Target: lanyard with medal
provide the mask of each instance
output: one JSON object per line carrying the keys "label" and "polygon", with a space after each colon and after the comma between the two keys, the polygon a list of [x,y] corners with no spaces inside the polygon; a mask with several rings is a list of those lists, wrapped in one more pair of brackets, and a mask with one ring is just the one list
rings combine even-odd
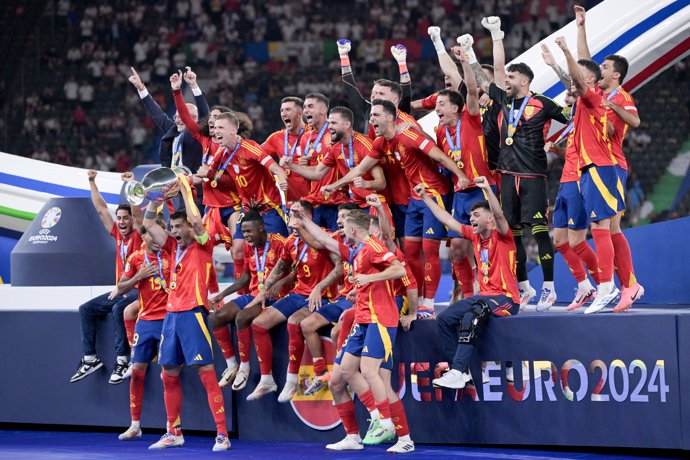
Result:
{"label": "lanyard with medal", "polygon": [[447,143],[452,157],[461,170],[464,166],[462,159],[461,132],[461,121],[459,117],[456,124],[455,139],[455,144],[447,126],[445,128],[445,134]]}
{"label": "lanyard with medal", "polygon": [[304,128],[300,128],[300,130],[298,134],[294,144],[288,152],[289,144],[289,133],[287,129],[285,130],[284,141],[284,154],[283,156],[288,158],[292,160],[295,154],[297,146],[299,145],[299,142],[304,132]]}
{"label": "lanyard with medal", "polygon": [[618,94],[619,90],[620,89],[616,88],[607,96],[607,100],[609,101]]}
{"label": "lanyard with medal", "polygon": [[[348,145],[348,156],[346,156],[344,151],[344,147],[341,143],[341,154],[344,160],[349,171],[354,168],[354,160],[355,162],[354,153],[353,140],[353,136],[351,136]],[[354,194],[349,186],[349,195],[350,199],[354,199]]]}
{"label": "lanyard with medal", "polygon": [[[221,177],[225,171],[227,167],[232,160],[236,154],[241,144],[242,143],[238,142],[232,152],[225,161],[216,172],[214,178],[210,183],[212,188],[216,188]],[[224,153],[227,153],[227,148],[225,148]]]}
{"label": "lanyard with medal", "polygon": [[294,241],[295,254],[298,256],[293,267],[295,270],[300,262],[307,262],[306,253],[309,247],[305,242],[301,251],[298,250],[299,244],[301,237],[296,237]]}
{"label": "lanyard with medal", "polygon": [[173,144],[173,154],[171,164],[171,169],[182,165],[181,157],[182,153],[182,137],[184,133],[181,133],[174,139]]}
{"label": "lanyard with medal", "polygon": [[508,136],[505,140],[505,144],[509,146],[513,145],[513,137],[517,129],[520,120],[523,114],[529,100],[532,96],[528,95],[524,98],[517,115],[514,109],[514,105],[515,99],[512,100],[508,116]]}
{"label": "lanyard with medal", "polygon": [[256,269],[258,281],[258,287],[259,291],[263,290],[264,286],[265,274],[265,270],[267,257],[270,247],[270,241],[268,238],[265,243],[263,253],[260,259],[259,256],[257,247],[254,247],[254,253],[255,257]]}
{"label": "lanyard with medal", "polygon": [[[166,292],[168,292],[166,281],[163,272],[163,266],[161,258],[161,251],[157,251],[156,254],[158,265],[159,272],[157,276],[154,276],[154,282],[158,283],[161,288]],[[149,258],[147,252],[144,252],[144,259],[147,266],[152,266]]]}
{"label": "lanyard with medal", "polygon": [[491,242],[490,239],[487,249],[481,248],[480,251],[481,271],[483,275],[483,280],[482,280],[485,285],[489,283],[489,270],[490,266],[489,259],[489,253],[491,246]]}
{"label": "lanyard with medal", "polygon": [[180,254],[180,246],[178,245],[176,249],[175,263],[173,269],[172,269],[170,286],[169,286],[171,290],[175,290],[177,286],[176,280],[177,278],[177,267],[186,253],[189,248],[189,246]]}
{"label": "lanyard with medal", "polygon": [[354,248],[349,248],[349,260],[350,268],[351,266],[354,271],[354,261],[356,257],[365,244],[365,242],[361,242]]}
{"label": "lanyard with medal", "polygon": [[129,241],[128,239],[126,244],[124,238],[121,242],[120,247],[120,257],[123,264],[125,264],[127,258],[127,254],[128,250]]}
{"label": "lanyard with medal", "polygon": [[306,156],[309,157],[320,148],[321,141],[324,136],[329,125],[329,121],[326,121],[319,132],[316,138],[312,148],[311,138],[311,134],[310,134],[305,147]]}
{"label": "lanyard with medal", "polygon": [[571,111],[571,119],[568,125],[563,130],[558,138],[553,144],[558,144],[568,137],[571,132],[573,131],[574,127],[576,108],[576,103],[573,103]]}

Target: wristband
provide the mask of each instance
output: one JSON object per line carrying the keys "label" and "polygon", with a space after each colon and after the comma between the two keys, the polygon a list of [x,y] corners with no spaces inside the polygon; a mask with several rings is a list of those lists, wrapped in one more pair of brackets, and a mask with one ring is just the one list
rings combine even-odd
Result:
{"label": "wristband", "polygon": [[400,74],[402,75],[408,73],[408,69],[406,61],[404,61],[398,63],[399,69]]}
{"label": "wristband", "polygon": [[340,54],[340,59],[341,67],[346,67],[352,65],[350,64],[349,55],[347,54]]}
{"label": "wristband", "polygon": [[148,209],[145,212],[144,217],[145,219],[154,220],[155,220],[157,216],[157,212],[156,211],[152,211]]}
{"label": "wristband", "polygon": [[470,65],[478,62],[476,56],[476,55],[472,48],[471,48],[465,52],[467,58]]}
{"label": "wristband", "polygon": [[491,31],[492,41],[496,41],[503,40],[504,36],[504,32],[499,29],[500,30],[492,31],[494,30]]}

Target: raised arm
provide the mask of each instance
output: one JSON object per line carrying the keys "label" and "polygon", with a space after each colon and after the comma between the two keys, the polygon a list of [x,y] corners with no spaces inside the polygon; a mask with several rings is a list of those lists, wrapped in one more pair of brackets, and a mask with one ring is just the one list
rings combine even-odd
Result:
{"label": "raised arm", "polygon": [[184,74],[184,79],[192,91],[198,111],[199,120],[209,115],[210,111],[206,98],[197,83],[197,75],[193,72],[189,66],[186,66]]}
{"label": "raised arm", "polygon": [[131,67],[132,74],[129,78],[130,83],[136,88],[142,102],[152,118],[161,131],[165,133],[172,128],[175,124],[171,118],[164,112],[149,93],[144,85],[135,69]]}
{"label": "raised arm", "polygon": [[501,29],[501,22],[500,17],[494,16],[484,17],[481,22],[483,27],[490,31],[492,39],[493,64],[494,70],[494,80],[499,87],[503,87],[505,79],[505,52],[503,43],[504,33]]}
{"label": "raised arm", "polygon": [[335,254],[340,254],[339,247],[339,242],[332,238],[331,235],[316,224],[310,219],[302,218],[300,214],[295,212],[293,208],[289,224],[289,227],[298,229],[300,235],[304,235],[308,234],[322,245],[323,248]]}
{"label": "raised arm", "polygon": [[541,44],[542,53],[542,57],[545,63],[554,70],[562,84],[565,86],[566,91],[569,91],[572,85],[572,81],[568,73],[564,70],[556,63],[555,59],[551,53],[549,47],[544,43]]}
{"label": "raised arm", "polygon": [[97,212],[101,221],[109,233],[112,229],[114,222],[106,203],[102,196],[101,196],[95,181],[97,174],[96,170],[90,170],[87,172],[89,181],[91,198],[93,205]]}
{"label": "raised arm", "polygon": [[[208,234],[203,224],[201,215],[194,201],[191,189],[187,179],[184,175],[180,174],[178,176],[178,181],[180,188],[180,193],[183,199],[187,216],[194,230],[197,240],[207,238]],[[203,244],[206,241],[199,241]]]}
{"label": "raised arm", "polygon": [[398,107],[401,111],[409,112],[411,107],[411,80],[406,61],[407,51],[404,45],[398,44],[391,47],[391,53],[396,61],[397,62],[400,74],[400,83],[402,94]]}
{"label": "raised arm", "polygon": [[184,96],[181,90],[181,79],[179,74],[174,74],[170,76],[171,88],[173,91],[174,100],[178,115],[185,125],[188,130],[196,140],[200,142],[202,137],[200,133],[201,129],[197,122],[193,120],[185,101]]}
{"label": "raised arm", "polygon": [[451,230],[460,235],[462,231],[462,225],[456,220],[446,211],[437,204],[427,193],[423,184],[419,184],[413,190],[419,195],[422,200],[432,212],[436,218],[450,230]]}
{"label": "raised arm", "polygon": [[591,55],[590,51],[588,47],[586,33],[586,15],[585,8],[581,6],[577,5],[573,7],[574,9],[576,17],[577,33],[577,51],[579,59],[591,59]]}
{"label": "raised arm", "polygon": [[144,214],[143,225],[156,243],[160,246],[164,246],[168,238],[166,230],[156,223],[157,213],[158,215],[157,208],[158,206],[156,202],[150,201]]}
{"label": "raised arm", "polygon": [[341,65],[341,78],[345,86],[345,90],[351,107],[355,115],[356,120],[363,124],[357,127],[360,132],[364,131],[365,120],[368,107],[368,103],[357,87],[350,62],[349,55],[351,48],[351,42],[346,39],[339,39],[337,44]]}
{"label": "raised arm", "polygon": [[441,29],[435,25],[428,28],[428,32],[437,53],[439,64],[443,73],[448,79],[451,85],[451,89],[458,91],[460,85],[462,82],[462,78],[456,64],[448,54],[443,41],[440,35]]}
{"label": "raised arm", "polygon": [[379,226],[381,230],[381,238],[391,252],[396,252],[397,247],[393,239],[394,232],[390,222],[378,195],[372,194],[366,197],[366,203],[375,209],[376,209]]}
{"label": "raised arm", "polygon": [[575,59],[568,48],[565,38],[561,36],[555,39],[556,43],[563,52],[567,62],[568,70],[576,90],[580,96],[584,96],[587,91],[587,85],[584,77]]}
{"label": "raised arm", "polygon": [[497,231],[503,235],[505,235],[512,231],[504,215],[500,204],[486,178],[482,176],[475,179],[475,184],[484,192],[490,207],[493,216]]}
{"label": "raised arm", "polygon": [[317,181],[324,177],[326,173],[332,169],[321,162],[314,166],[303,165],[295,163],[289,157],[281,157],[280,166],[286,169],[292,170],[296,174],[309,180]]}
{"label": "raised arm", "polygon": [[466,76],[465,80],[467,88],[466,104],[467,110],[469,114],[475,116],[480,113],[480,107],[477,83],[469,63],[464,54],[461,54],[459,57],[464,73]]}

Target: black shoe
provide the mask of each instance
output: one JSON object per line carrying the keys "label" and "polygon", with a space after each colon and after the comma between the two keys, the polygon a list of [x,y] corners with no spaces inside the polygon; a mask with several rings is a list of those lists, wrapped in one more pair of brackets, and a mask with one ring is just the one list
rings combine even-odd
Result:
{"label": "black shoe", "polygon": [[109,380],[109,384],[120,384],[125,380],[124,376],[130,363],[126,361],[122,361],[118,359],[114,369]]}
{"label": "black shoe", "polygon": [[100,359],[96,358],[94,360],[88,361],[82,358],[79,365],[76,373],[71,377],[70,382],[73,383],[82,379],[87,376],[91,374],[103,366],[103,363]]}

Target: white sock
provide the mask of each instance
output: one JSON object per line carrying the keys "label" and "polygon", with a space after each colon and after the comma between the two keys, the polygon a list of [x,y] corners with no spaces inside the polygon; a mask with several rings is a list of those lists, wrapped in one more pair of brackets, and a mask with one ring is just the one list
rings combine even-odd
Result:
{"label": "white sock", "polygon": [[140,427],[140,421],[136,421],[132,420],[131,424],[131,428],[135,429],[139,429]]}
{"label": "white sock", "polygon": [[398,436],[398,441],[408,442],[412,442],[411,438],[408,433],[408,435],[400,436]]}
{"label": "white sock", "polygon": [[297,384],[298,382],[298,375],[296,374],[288,373],[286,379],[286,384],[289,383]]}
{"label": "white sock", "polygon": [[425,299],[424,297],[419,297],[418,300],[418,306],[423,306]]}
{"label": "white sock", "polygon": [[530,288],[531,287],[529,281],[521,281],[523,282],[519,282],[518,285],[519,289],[523,291],[528,291]]}
{"label": "white sock", "polygon": [[275,383],[274,379],[271,373],[266,375],[261,375],[260,381],[259,384],[266,383],[268,384]]}
{"label": "white sock", "polygon": [[86,361],[94,361],[96,359],[96,355],[84,355],[84,358],[82,358]]}
{"label": "white sock", "polygon": [[543,284],[543,289],[548,289],[552,292],[555,292],[554,281],[544,281]]}
{"label": "white sock", "polygon": [[250,370],[250,363],[248,362],[240,362],[239,369],[248,373]]}
{"label": "white sock", "polygon": [[120,363],[128,363],[129,361],[128,356],[117,356],[117,362]]}
{"label": "white sock", "polygon": [[594,289],[589,279],[588,278],[584,278],[586,279],[578,283],[578,288],[584,291],[589,291],[593,289]]}
{"label": "white sock", "polygon": [[614,287],[614,285],[613,281],[608,281],[610,282],[604,282],[600,283],[599,288],[599,293],[603,295],[607,295],[611,293]]}
{"label": "white sock", "polygon": [[370,412],[370,415],[372,419],[380,418],[380,414],[378,409],[375,409]]}
{"label": "white sock", "polygon": [[383,419],[383,417],[380,421],[381,424],[383,428],[385,428],[395,430],[395,426],[393,423],[391,418],[387,418]]}
{"label": "white sock", "polygon": [[357,433],[355,434],[347,434],[346,437],[347,438],[354,440],[359,443],[361,443],[362,440],[360,435]]}
{"label": "white sock", "polygon": [[434,309],[434,299],[430,298],[424,298],[424,300],[422,306],[423,306],[428,309]]}
{"label": "white sock", "polygon": [[235,356],[233,356],[231,357],[226,359],[226,363],[228,368],[231,369],[237,368],[238,365]]}

